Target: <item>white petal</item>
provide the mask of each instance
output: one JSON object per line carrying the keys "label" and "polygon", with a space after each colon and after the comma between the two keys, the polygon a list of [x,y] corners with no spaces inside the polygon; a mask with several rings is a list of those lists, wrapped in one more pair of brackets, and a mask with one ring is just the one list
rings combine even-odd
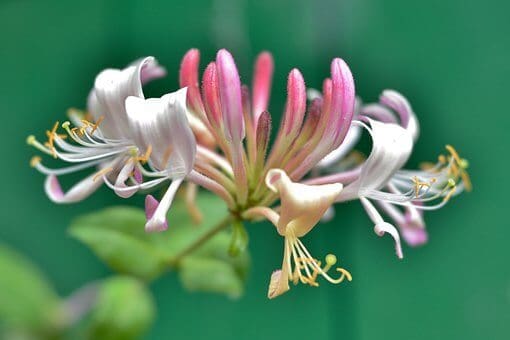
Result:
{"label": "white petal", "polygon": [[151,164],[158,170],[166,170],[171,178],[185,177],[192,169],[194,162],[196,150],[196,141],[189,125],[186,113],[186,87],[176,92],[168,94],[160,98],[143,99],[129,96],[126,100],[126,107],[133,138],[137,146],[143,151],[151,147],[152,151],[150,158]]}
{"label": "white petal", "polygon": [[319,168],[327,168],[333,165],[340,160],[352,150],[358,141],[361,135],[361,127],[357,125],[352,125],[349,130],[344,140],[340,146],[336,149],[331,152],[315,165]]}
{"label": "white petal", "polygon": [[[183,179],[177,179],[172,182],[166,192],[161,201],[157,206],[153,212],[149,211],[148,214],[150,217],[145,226],[145,230],[148,232],[154,232],[166,230],[168,226],[166,216],[169,209],[172,203],[174,197]],[[150,204],[153,205],[151,209],[155,207],[153,203]]]}
{"label": "white petal", "polygon": [[377,210],[369,200],[364,197],[360,197],[360,200],[367,213],[375,225],[374,227],[374,231],[378,236],[382,237],[385,233],[389,233],[393,238],[395,243],[395,247],[396,253],[398,258],[403,258],[403,254],[401,246],[400,237],[396,228],[392,225],[384,221],[382,217]]}
{"label": "white petal", "polygon": [[[130,177],[133,172],[135,165],[133,161],[128,160],[122,168],[119,173],[116,179],[115,187],[121,188],[125,188],[127,187],[125,183],[128,178]],[[135,187],[131,190],[124,190],[114,189],[115,193],[119,196],[123,198],[128,198],[135,194],[138,189],[139,188]]]}
{"label": "white petal", "polygon": [[95,174],[93,174],[80,181],[76,184],[69,190],[65,193],[64,193],[56,176],[52,175],[47,176],[45,182],[45,191],[50,200],[56,203],[62,204],[67,203],[73,203],[78,202],[88,197],[94,192],[103,184],[103,180],[100,178],[96,178]]}
{"label": "white petal", "polygon": [[292,227],[296,236],[301,237],[310,231],[319,221],[341,191],[343,187],[341,183],[318,185],[308,185],[292,182],[285,172],[280,169],[270,169],[266,176],[266,185],[274,192],[279,194],[281,203],[281,212],[280,217],[276,226],[280,235],[285,236],[287,228]]}
{"label": "white petal", "polygon": [[383,123],[369,119],[370,128],[361,123],[370,133],[372,138],[372,150],[368,158],[363,165],[362,171],[359,178],[355,181],[347,186],[338,197],[338,201],[342,201],[354,199],[360,196],[365,196],[370,197],[370,192],[381,188],[386,185],[393,175],[403,166],[410,156],[413,146],[413,141],[412,136],[409,131],[396,124],[390,123]]}
{"label": "white petal", "polygon": [[116,139],[122,139],[129,135],[129,128],[125,108],[125,99],[129,96],[144,97],[142,89],[142,77],[154,77],[162,74],[154,71],[160,69],[153,57],[146,57],[122,70],[116,69],[107,69],[101,72],[96,78],[93,90],[91,92],[88,99],[88,110],[92,114],[96,121],[102,116],[105,117],[100,126],[101,131],[106,137]]}

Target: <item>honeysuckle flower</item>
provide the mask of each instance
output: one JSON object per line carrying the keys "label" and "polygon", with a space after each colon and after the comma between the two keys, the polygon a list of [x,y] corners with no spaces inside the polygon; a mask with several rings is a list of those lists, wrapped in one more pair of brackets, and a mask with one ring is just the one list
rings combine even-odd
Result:
{"label": "honeysuckle flower", "polygon": [[336,258],[333,254],[326,255],[325,266],[321,267],[321,262],[312,257],[310,253],[299,239],[312,230],[341,191],[343,186],[338,183],[312,186],[293,182],[282,169],[271,169],[266,176],[266,183],[270,190],[278,194],[281,202],[280,214],[269,212],[269,218],[276,227],[279,234],[284,237],[284,251],[282,268],[272,274],[267,297],[273,298],[286,292],[289,288],[288,281],[299,282],[313,286],[318,286],[316,279],[319,274],[332,283],[341,283],[346,277],[349,281],[352,279],[350,273],[342,268],[335,269],[342,274],[339,278],[334,279],[326,272],[337,263]]}
{"label": "honeysuckle flower", "polygon": [[[104,182],[122,197],[128,197],[141,189],[149,189],[171,178],[172,182],[161,203],[148,221],[145,229],[149,231],[166,229],[165,216],[174,195],[179,185],[192,169],[195,156],[195,140],[188,123],[186,104],[186,88],[159,98],[145,100],[142,90],[142,83],[165,74],[163,70],[151,56],[138,61],[122,70],[110,69],[101,72],[96,78],[94,87],[89,96],[88,107],[91,118],[79,117],[76,112],[71,112],[71,117],[77,126],[70,128],[70,122],[63,123],[62,127],[67,134],[58,134],[59,123],[55,124],[52,130],[47,132],[48,142],[41,144],[32,135],[27,142],[40,150],[64,161],[78,164],[65,168],[51,169],[43,165],[39,157],[33,158],[32,165],[47,176],[45,187],[48,197],[53,201],[59,203],[72,203],[84,199],[97,189]],[[92,167],[99,168],[64,194],[56,177]],[[149,168],[143,167],[146,162]]]}
{"label": "honeysuckle flower", "polygon": [[[428,240],[422,212],[443,207],[452,196],[470,187],[466,163],[451,146],[447,146],[448,155],[439,157],[437,164],[428,164],[421,170],[403,170],[419,134],[418,120],[407,100],[395,90],[383,91],[378,103],[364,104],[356,99],[354,80],[349,67],[342,59],[336,58],[331,62],[330,77],[324,80],[321,91],[308,89],[300,71],[292,68],[287,77],[287,96],[282,118],[274,142],[270,142],[272,117],[268,110],[274,66],[272,55],[265,51],[256,58],[251,90],[242,82],[233,57],[227,50],[220,50],[199,78],[200,52],[194,48],[184,55],[179,73],[179,91],[158,98],[144,99],[142,83],[164,74],[153,58],[145,58],[122,70],[106,70],[98,76],[88,101],[89,119],[72,113],[73,129],[68,121],[61,125],[68,135],[60,135],[58,122],[47,134],[49,142],[42,144],[30,136],[29,143],[49,155],[77,164],[63,169],[50,169],[42,165],[39,158],[33,158],[32,165],[47,175],[46,190],[53,201],[63,203],[76,202],[88,196],[104,182],[121,197],[129,197],[141,189],[151,189],[165,182],[171,182],[161,200],[147,194],[145,202],[148,232],[163,230],[168,227],[166,216],[178,188],[186,180],[186,205],[196,221],[201,217],[193,200],[199,185],[224,199],[233,220],[269,219],[284,240],[282,268],[271,275],[268,295],[271,299],[289,290],[289,281],[316,286],[319,274],[332,284],[352,279],[349,272],[339,267],[340,277],[335,279],[327,273],[337,262],[335,255],[327,254],[324,266],[310,254],[300,239],[314,228],[335,203],[359,199],[374,224],[374,231],[381,236],[388,232],[394,239],[398,257],[402,257],[400,234],[410,245],[420,245]],[[61,190],[56,176],[92,167],[98,169],[65,193]],[[372,150],[366,160],[353,150],[363,130],[367,130],[372,138]],[[397,227],[383,218],[386,214]]]}
{"label": "honeysuckle flower", "polygon": [[[375,225],[374,231],[381,236],[388,232],[395,240],[397,256],[403,258],[399,234],[393,225],[385,221],[371,201],[376,201],[377,205],[396,223],[407,243],[413,246],[420,245],[426,242],[428,238],[421,210],[431,210],[443,207],[453,194],[459,193],[466,186],[470,186],[469,177],[465,171],[466,161],[461,159],[451,146],[447,146],[450,156],[441,156],[439,162],[428,170],[420,171],[401,170],[411,153],[414,142],[418,135],[418,123],[415,115],[406,99],[396,91],[386,90],[381,96],[380,104],[370,104],[362,108],[359,119],[367,123],[356,121],[352,123],[365,127],[371,134],[373,146],[369,158],[357,169],[318,180],[311,180],[310,183],[328,183],[337,180],[346,180],[350,182],[336,200],[340,202],[359,198],[362,204]],[[428,205],[425,203],[440,200],[437,204]],[[396,205],[402,206],[405,212],[398,209]],[[389,108],[398,113],[396,117]]]}

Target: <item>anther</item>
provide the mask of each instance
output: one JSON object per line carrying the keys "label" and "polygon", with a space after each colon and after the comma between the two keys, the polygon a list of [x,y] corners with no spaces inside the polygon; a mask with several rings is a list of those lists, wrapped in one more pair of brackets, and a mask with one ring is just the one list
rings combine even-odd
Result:
{"label": "anther", "polygon": [[36,139],[34,135],[29,135],[26,140],[26,142],[27,144],[32,146],[36,141]]}
{"label": "anther", "polygon": [[30,166],[32,167],[36,167],[41,161],[42,160],[41,157],[37,156],[33,156],[30,161]]}

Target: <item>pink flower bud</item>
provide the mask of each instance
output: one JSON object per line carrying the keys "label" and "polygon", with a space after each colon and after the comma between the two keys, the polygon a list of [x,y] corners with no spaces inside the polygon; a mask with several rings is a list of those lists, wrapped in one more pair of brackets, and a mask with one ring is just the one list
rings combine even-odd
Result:
{"label": "pink flower bud", "polygon": [[301,127],[306,109],[306,89],[303,77],[298,69],[293,69],[290,73],[288,79],[287,90],[288,92],[286,108],[282,129],[286,135],[297,133]]}
{"label": "pink flower bud", "polygon": [[256,129],[259,118],[263,111],[267,110],[272,80],[274,65],[272,55],[267,52],[262,52],[257,58],[255,65],[253,84],[253,118],[255,129]]}
{"label": "pink flower bud", "polygon": [[350,127],[354,112],[355,98],[355,92],[353,76],[347,64],[341,58],[335,58],[332,62],[331,66],[332,84],[331,114],[335,117],[333,121],[335,130],[335,139],[334,146],[336,147],[340,145]]}
{"label": "pink flower bud", "polygon": [[236,144],[241,142],[245,135],[243,113],[242,108],[241,89],[240,80],[237,69],[232,56],[228,51],[222,49],[217,54],[216,62],[218,79],[218,87],[221,105],[222,116],[225,128],[225,132],[227,139]]}
{"label": "pink flower bud", "polygon": [[187,96],[187,104],[191,110],[203,116],[204,109],[199,90],[198,85],[198,70],[200,58],[200,52],[196,49],[190,49],[185,55],[182,60],[179,75],[179,83],[181,88],[188,87]]}
{"label": "pink flower bud", "polygon": [[207,67],[203,75],[202,85],[202,89],[205,107],[206,114],[209,121],[213,126],[217,128],[222,125],[222,115],[220,105],[220,101],[218,87],[217,72],[215,62],[211,62]]}

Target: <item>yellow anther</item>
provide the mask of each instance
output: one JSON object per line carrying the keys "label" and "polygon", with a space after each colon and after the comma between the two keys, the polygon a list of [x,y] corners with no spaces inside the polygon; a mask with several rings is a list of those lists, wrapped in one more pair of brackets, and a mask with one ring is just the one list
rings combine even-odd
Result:
{"label": "yellow anther", "polygon": [[70,123],[69,121],[64,121],[66,122],[62,123],[62,128],[67,129],[65,130],[69,129]]}
{"label": "yellow anther", "polygon": [[435,182],[435,179],[431,180],[431,182],[429,183],[424,182],[419,179],[416,176],[412,178],[412,180],[414,184],[415,196],[418,197],[420,193],[420,191],[424,188],[428,188],[432,185],[431,184]]}
{"label": "yellow anther", "polygon": [[51,131],[46,130],[46,134],[48,138],[48,141],[44,144],[51,152],[54,158],[58,158],[57,157],[56,151],[54,145],[54,140],[56,136],[63,138],[65,138],[65,137],[61,135],[57,135],[57,130],[59,126],[59,122],[57,120],[54,125]]}
{"label": "yellow anther", "polygon": [[33,145],[36,141],[36,139],[34,135],[29,135],[26,140],[26,143],[29,145]]}
{"label": "yellow anther", "polygon": [[104,116],[100,116],[98,120],[97,120],[95,124],[94,123],[91,130],[91,134],[92,134],[96,131],[100,124],[104,119]]}
{"label": "yellow anther", "polygon": [[30,161],[30,166],[32,167],[36,167],[41,161],[42,160],[41,157],[37,156],[33,156]]}
{"label": "yellow anther", "polygon": [[443,155],[439,155],[438,158],[438,162],[442,164],[443,164],[447,163],[446,157]]}
{"label": "yellow anther", "polygon": [[452,170],[455,177],[461,177],[463,183],[466,191],[472,191],[472,186],[470,178],[466,170],[469,164],[467,160],[460,157],[455,149],[450,145],[446,145],[446,148],[455,162],[452,165]]}
{"label": "yellow anther", "polygon": [[142,163],[146,163],[149,159],[150,156],[152,152],[152,147],[150,144],[147,148],[146,152],[141,156],[135,157],[135,160],[140,162]]}
{"label": "yellow anther", "polygon": [[93,181],[95,181],[105,175],[114,170],[113,169],[112,167],[108,167],[103,169],[102,169],[97,172],[93,177]]}
{"label": "yellow anther", "polygon": [[454,179],[453,178],[449,178],[448,181],[448,186],[452,188],[456,186],[456,183]]}

